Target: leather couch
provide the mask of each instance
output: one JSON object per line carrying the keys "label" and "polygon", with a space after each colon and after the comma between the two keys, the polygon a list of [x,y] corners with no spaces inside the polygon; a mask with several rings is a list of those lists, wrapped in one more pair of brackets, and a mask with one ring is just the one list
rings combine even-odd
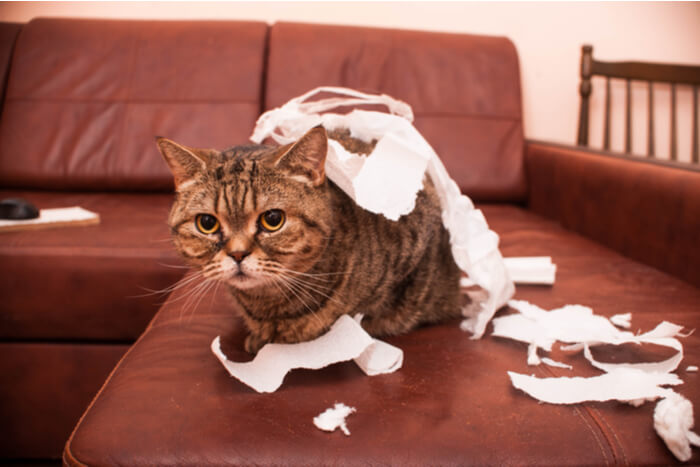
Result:
{"label": "leather couch", "polygon": [[[395,30],[284,23],[112,21],[38,19],[24,25],[4,25],[0,30],[8,73],[0,127],[0,196],[22,195],[43,207],[78,204],[101,213],[100,226],[0,235],[1,289],[0,413],[11,427],[0,443],[3,458],[54,458],[76,422],[62,456],[66,465],[377,464],[666,464],[676,462],[652,428],[653,403],[636,408],[616,403],[557,406],[541,404],[510,387],[506,370],[543,376],[568,375],[567,370],[527,366],[524,345],[489,337],[471,341],[455,322],[425,328],[388,340],[405,351],[404,367],[389,376],[366,377],[350,362],[318,371],[294,371],[276,393],[260,395],[227,376],[208,348],[213,336],[222,335],[224,350],[233,360],[244,360],[242,326],[224,293],[204,295],[196,308],[176,289],[159,309],[158,296],[143,296],[143,289],[164,290],[184,274],[168,242],[165,220],[172,195],[170,176],[155,149],[152,136],[160,134],[192,146],[224,147],[246,141],[259,114],[319,85],[339,85],[390,94],[413,105],[417,126],[441,156],[452,176],[483,210],[492,229],[499,233],[504,256],[551,255],[559,270],[554,287],[520,286],[515,296],[549,309],[572,302],[588,305],[604,316],[631,311],[633,328],[647,330],[664,319],[692,328],[699,327],[700,281],[700,171],[524,139],[518,58],[514,45],[505,38]],[[352,436],[320,432],[310,420],[338,400],[358,408],[348,421]],[[700,341],[692,335],[684,340],[686,359],[679,373],[686,383],[678,389],[697,406],[700,402],[699,376],[683,369],[699,361]],[[639,349],[603,349],[602,359],[639,358]],[[594,375],[580,356],[554,355],[575,365],[579,376]],[[644,358],[662,358],[664,349],[644,349]]]}

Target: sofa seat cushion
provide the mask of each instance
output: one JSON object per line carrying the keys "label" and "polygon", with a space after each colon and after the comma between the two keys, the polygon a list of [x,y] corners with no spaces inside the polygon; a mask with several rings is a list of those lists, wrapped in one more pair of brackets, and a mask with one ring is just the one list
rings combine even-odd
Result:
{"label": "sofa seat cushion", "polygon": [[[455,321],[416,330],[410,334],[386,339],[404,350],[404,367],[392,374],[367,378],[352,362],[340,363],[319,371],[293,370],[277,393],[259,394],[229,376],[208,349],[213,338],[221,334],[224,351],[234,360],[250,359],[242,350],[245,333],[225,292],[204,297],[186,326],[182,326],[182,302],[175,293],[112,374],[80,422],[65,448],[64,461],[70,465],[97,465],[370,464],[418,465],[435,464],[529,464],[552,465],[583,464],[668,464],[675,460],[652,430],[653,403],[636,408],[616,403],[559,406],[542,404],[511,387],[507,370],[546,377],[566,371],[526,365],[526,345],[487,336],[480,340],[470,340]],[[593,306],[596,312],[606,316],[631,310],[633,328],[649,329],[665,318],[692,329],[700,326],[697,304],[700,300],[700,291],[682,281],[618,255],[521,208],[510,206],[483,206],[491,226],[502,235],[502,250],[505,255],[552,255],[560,270],[554,287],[520,286],[516,296],[549,308],[575,302]],[[321,432],[313,426],[312,418],[339,401],[358,409],[347,421],[352,435]],[[696,374],[681,374],[687,383],[678,389],[700,408],[700,385]],[[684,341],[688,361],[696,364],[700,356],[700,339],[693,335]],[[582,356],[567,358],[583,374],[590,373]]]}
{"label": "sofa seat cushion", "polygon": [[167,216],[173,194],[114,194],[0,191],[0,198],[22,196],[40,208],[79,206],[100,214],[100,225],[0,233],[0,294],[2,298],[0,318],[0,339],[72,339],[132,341],[138,337],[164,300],[165,295],[148,295],[148,290],[161,290],[175,283],[185,272],[170,242]]}
{"label": "sofa seat cushion", "polygon": [[3,434],[0,438],[0,459],[32,459],[59,459],[65,443],[77,421],[115,365],[129,347],[125,344],[20,342],[0,342],[0,411],[4,425]]}

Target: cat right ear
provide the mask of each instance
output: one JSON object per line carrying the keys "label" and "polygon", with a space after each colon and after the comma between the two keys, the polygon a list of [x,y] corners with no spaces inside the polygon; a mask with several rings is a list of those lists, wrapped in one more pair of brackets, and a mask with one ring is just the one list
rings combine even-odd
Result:
{"label": "cat right ear", "polygon": [[199,173],[205,170],[207,162],[206,157],[200,151],[178,144],[173,141],[163,137],[156,137],[156,142],[161,153],[169,167],[173,175],[176,189]]}

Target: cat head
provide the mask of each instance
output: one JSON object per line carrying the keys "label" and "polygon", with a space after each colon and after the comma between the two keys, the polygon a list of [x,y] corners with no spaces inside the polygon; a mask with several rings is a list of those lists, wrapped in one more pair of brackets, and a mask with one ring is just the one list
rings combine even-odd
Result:
{"label": "cat head", "polygon": [[176,197],[168,219],[176,248],[189,264],[199,268],[204,277],[224,282],[235,288],[252,291],[257,288],[269,288],[278,279],[307,271],[318,261],[328,241],[331,229],[332,213],[324,167],[327,149],[327,134],[321,126],[309,131],[295,143],[281,147],[259,146],[239,146],[223,152],[186,147],[164,138],[157,138],[157,144],[174,177]]}

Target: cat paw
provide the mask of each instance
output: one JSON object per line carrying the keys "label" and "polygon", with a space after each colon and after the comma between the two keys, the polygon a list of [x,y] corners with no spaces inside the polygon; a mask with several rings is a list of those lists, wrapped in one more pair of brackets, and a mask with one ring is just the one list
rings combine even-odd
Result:
{"label": "cat paw", "polygon": [[246,338],[244,344],[244,348],[248,353],[252,354],[256,354],[268,341],[257,335],[249,334]]}

